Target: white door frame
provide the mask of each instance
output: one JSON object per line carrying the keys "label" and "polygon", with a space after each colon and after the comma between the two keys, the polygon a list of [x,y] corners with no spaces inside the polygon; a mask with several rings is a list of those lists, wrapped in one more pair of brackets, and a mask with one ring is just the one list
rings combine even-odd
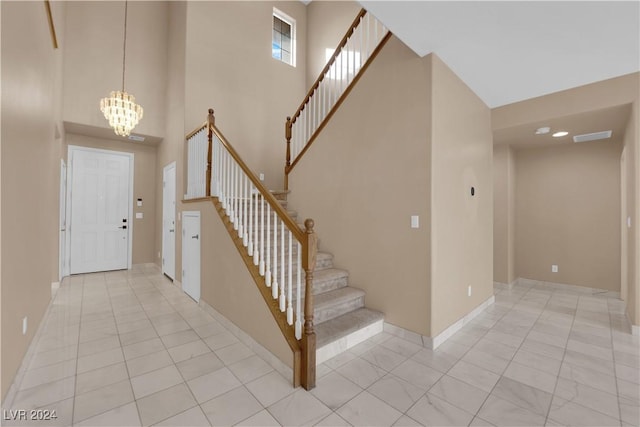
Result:
{"label": "white door frame", "polygon": [[[201,252],[202,248],[202,243],[201,238],[202,234],[201,229],[201,215],[200,211],[183,211],[182,214],[182,288],[183,292],[198,302],[199,302],[201,296],[202,282],[201,272],[202,264]],[[189,237],[185,236],[186,218],[189,217],[193,217],[198,219],[198,230],[199,228],[198,245],[199,266],[198,275],[198,298],[196,298],[192,295],[186,292],[185,283],[189,280],[189,276],[187,274],[187,281],[185,281],[185,253],[188,246],[185,243]]]}
{"label": "white door frame", "polygon": [[176,191],[172,193],[174,204],[174,231],[173,254],[173,277],[169,276],[165,271],[165,249],[166,247],[164,227],[165,221],[164,214],[165,192],[164,190],[166,185],[165,180],[165,173],[172,168],[174,169],[174,177],[175,177],[173,185],[174,191],[176,188],[177,173],[177,168],[176,161],[174,161],[164,166],[163,171],[163,193],[162,206],[163,210],[162,215],[162,251],[162,272],[173,280],[175,281],[176,249],[176,213],[175,209],[176,195]]}
{"label": "white door frame", "polygon": [[[99,149],[73,145],[68,145],[68,152],[67,183],[73,182],[73,153],[79,151],[88,151],[90,152],[125,156],[129,158],[129,173],[130,177],[129,188],[128,207],[129,221],[127,222],[128,238],[128,261],[127,268],[131,269],[132,265],[133,221],[133,211],[134,177],[134,153],[123,152],[113,150]],[[72,222],[73,222],[72,214],[72,186],[67,184],[67,202],[68,214],[67,229],[71,231]],[[66,248],[71,248],[71,232],[67,232],[66,235]],[[66,272],[70,271],[71,254],[67,258]]]}
{"label": "white door frame", "polygon": [[68,269],[66,237],[67,216],[66,213],[67,189],[67,166],[64,159],[61,159],[60,174],[59,215],[59,282],[64,277],[68,275]]}

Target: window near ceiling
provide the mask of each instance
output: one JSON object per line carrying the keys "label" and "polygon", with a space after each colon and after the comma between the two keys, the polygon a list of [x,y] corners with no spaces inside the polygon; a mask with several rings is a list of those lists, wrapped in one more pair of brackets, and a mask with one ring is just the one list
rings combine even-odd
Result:
{"label": "window near ceiling", "polygon": [[278,10],[274,8],[272,18],[272,57],[285,63],[295,67],[295,20]]}

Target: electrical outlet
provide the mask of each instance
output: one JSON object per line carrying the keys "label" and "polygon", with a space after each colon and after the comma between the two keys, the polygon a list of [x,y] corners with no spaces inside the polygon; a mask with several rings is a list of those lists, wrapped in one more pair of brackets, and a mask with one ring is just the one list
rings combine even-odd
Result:
{"label": "electrical outlet", "polygon": [[28,318],[26,315],[23,319],[22,326],[22,334],[26,336],[28,324]]}
{"label": "electrical outlet", "polygon": [[411,228],[419,228],[419,217],[418,215],[415,215],[411,216]]}
{"label": "electrical outlet", "polygon": [[470,286],[468,286],[468,296],[470,297],[472,293],[472,287]]}
{"label": "electrical outlet", "polygon": [[553,273],[557,273],[558,271],[558,265],[554,265],[556,264],[552,265],[551,270]]}
{"label": "electrical outlet", "polygon": [[264,173],[260,173],[259,176],[260,181],[264,181],[265,175],[264,177]]}

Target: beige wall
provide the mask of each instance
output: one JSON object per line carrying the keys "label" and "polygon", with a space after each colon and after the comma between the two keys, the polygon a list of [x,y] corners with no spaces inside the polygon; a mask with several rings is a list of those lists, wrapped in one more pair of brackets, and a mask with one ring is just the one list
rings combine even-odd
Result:
{"label": "beige wall", "polygon": [[[350,285],[366,290],[366,306],[384,312],[386,321],[425,335],[429,333],[430,217],[429,199],[430,183],[430,98],[431,57],[419,58],[396,38],[392,37],[290,176],[290,205],[299,212],[301,218],[312,217],[315,221],[321,250],[333,253],[335,266],[349,270]],[[420,215],[420,229],[410,229],[410,215]]]}
{"label": "beige wall", "polygon": [[[133,249],[132,260],[133,264],[148,263],[154,262],[156,257],[154,255],[155,247],[156,201],[156,182],[155,178],[156,164],[156,147],[117,140],[103,139],[68,133],[66,140],[67,144],[92,148],[134,153],[134,183],[133,206],[134,218],[129,219],[133,226]],[[137,207],[136,202],[138,198],[143,198],[143,207]],[[136,219],[134,215],[139,212],[144,214],[142,219]]]}
{"label": "beige wall", "polygon": [[[185,78],[186,2],[171,2],[169,6],[169,22],[168,67],[166,116],[172,118],[166,121],[164,130],[165,138],[157,147],[157,168],[155,176],[157,183],[161,183],[163,179],[163,168],[172,162],[176,161],[176,210],[182,210],[181,201],[185,192],[183,183],[185,170],[183,162],[185,127]],[[161,265],[161,257],[157,255],[162,253],[163,190],[162,185],[158,184],[156,188],[156,212],[155,245],[156,262]],[[176,235],[175,280],[181,281],[181,240],[182,236],[179,231]],[[182,228],[176,213],[176,225],[178,231]]]}
{"label": "beige wall", "polygon": [[[306,6],[298,1],[269,1],[223,2],[191,2],[187,4],[186,66],[185,70],[186,92],[186,128],[189,132],[205,121],[208,108],[214,108],[216,112],[216,124],[254,172],[265,174],[265,183],[268,188],[280,190],[283,186],[283,173],[285,158],[284,126],[286,117],[294,112],[306,93],[305,75],[306,53]],[[271,58],[271,38],[272,14],[274,6],[295,19],[297,27],[297,66],[293,67]]]}
{"label": "beige wall", "polygon": [[[493,295],[493,191],[492,170],[493,152],[490,109],[435,55],[433,61],[431,138],[432,142],[431,173],[431,308],[431,337],[435,336]],[[472,285],[472,296],[467,296],[467,287]],[[470,195],[472,185],[475,189],[475,197]]]}
{"label": "beige wall", "polygon": [[[578,144],[566,144],[554,147],[522,149],[516,151],[516,171],[518,190],[516,201],[516,259],[518,276],[526,278],[620,291],[620,165],[621,143],[613,141],[603,141]],[[558,264],[559,273],[551,273],[551,264]]]}
{"label": "beige wall", "polygon": [[[60,155],[63,134],[56,138],[56,127],[60,128],[61,109],[59,96],[62,78],[62,49],[53,50],[43,2],[8,2],[4,1],[0,3],[1,11],[2,98],[1,107],[1,182],[2,260],[1,283],[1,394],[4,399],[50,300],[52,280],[57,280],[58,205]],[[58,29],[63,27],[64,4],[53,4],[52,13]],[[28,316],[28,329],[26,335],[22,335],[22,318]],[[62,47],[64,30],[57,33]]]}
{"label": "beige wall", "polygon": [[[639,155],[638,145],[639,141],[638,130],[640,123],[640,113],[637,102],[635,102],[624,134],[624,150],[625,176],[622,176],[626,183],[623,187],[626,191],[626,211],[622,216],[623,225],[622,230],[626,234],[623,240],[626,245],[622,247],[622,253],[625,259],[626,278],[626,295],[622,294],[627,304],[627,314],[631,322],[635,325],[640,325],[640,289],[638,271],[640,264],[638,258],[640,254],[639,245],[640,240],[639,235],[638,218],[640,213],[637,204],[639,200],[637,195],[638,187],[638,159]],[[627,217],[631,219],[631,228],[626,225]]]}
{"label": "beige wall", "polygon": [[306,88],[309,90],[326,64],[326,49],[334,50],[361,9],[360,5],[354,1],[316,1],[311,2],[307,7],[307,52],[306,75]]}
{"label": "beige wall", "polygon": [[[76,1],[67,3],[66,31],[69,35],[65,48],[64,67],[64,121],[105,128],[109,128],[108,123],[99,108],[99,100],[114,90],[121,90],[122,74],[124,15],[124,1]],[[144,109],[144,117],[133,133],[157,136],[164,136],[167,69],[168,17],[168,3],[152,1],[129,1],[128,9],[125,91],[133,94]]]}
{"label": "beige wall", "polygon": [[515,180],[515,162],[513,149],[507,145],[494,146],[493,168],[494,192],[494,223],[493,227],[494,243],[494,254],[493,258],[494,266],[494,281],[507,284],[511,283],[516,279],[515,272],[515,192],[516,185]]}

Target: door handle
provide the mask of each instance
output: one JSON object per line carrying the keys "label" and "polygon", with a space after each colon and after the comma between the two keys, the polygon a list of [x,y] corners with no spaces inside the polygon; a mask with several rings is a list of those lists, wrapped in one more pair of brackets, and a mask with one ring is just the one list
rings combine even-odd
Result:
{"label": "door handle", "polygon": [[175,232],[175,229],[169,229],[169,232]]}
{"label": "door handle", "polygon": [[123,229],[127,229],[127,226],[125,225],[122,226],[117,228]]}
{"label": "door handle", "polygon": [[193,240],[194,239],[199,239],[199,235],[197,234],[193,236],[191,236]]}

